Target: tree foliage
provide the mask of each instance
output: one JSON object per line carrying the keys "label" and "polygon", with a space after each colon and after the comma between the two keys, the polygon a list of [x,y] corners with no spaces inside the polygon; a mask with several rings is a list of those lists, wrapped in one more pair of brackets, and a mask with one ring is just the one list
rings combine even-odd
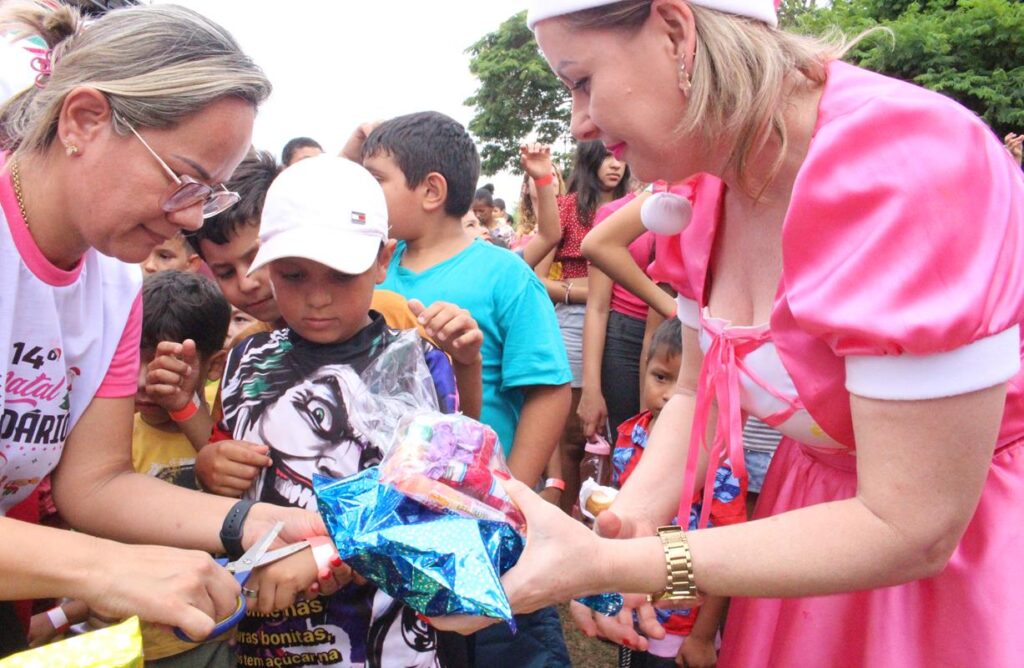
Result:
{"label": "tree foliage", "polygon": [[552,145],[567,134],[570,114],[569,98],[566,89],[550,70],[540,53],[532,33],[526,26],[526,13],[522,12],[505,21],[497,30],[486,35],[467,50],[471,57],[470,70],[480,81],[479,89],[465,103],[476,108],[476,113],[469,126],[470,131],[481,141],[482,171],[486,174],[493,174],[504,169],[519,171],[519,144],[528,136],[535,133],[539,141]]}
{"label": "tree foliage", "polygon": [[951,97],[981,116],[1000,136],[1024,127],[1024,4],[1014,0],[835,0],[831,6],[801,15],[797,22],[800,30],[820,35],[833,25],[852,37],[879,25],[890,32],[877,31],[853,48],[847,59],[866,68],[918,84]]}
{"label": "tree foliage", "polygon": [[[831,0],[781,0],[779,21],[783,28],[821,36],[837,29],[851,37],[882,26],[853,47],[845,59],[872,70],[912,82],[952,97],[982,117],[1001,136],[1024,128],[1024,2],[1017,0]],[[567,92],[547,67],[525,22],[525,12],[514,16],[470,47],[472,73],[480,80],[480,88],[466,103],[477,108],[470,129],[483,144],[484,173],[492,173],[508,168],[518,171],[518,144],[534,132],[542,142],[554,143],[567,136],[570,112]]]}

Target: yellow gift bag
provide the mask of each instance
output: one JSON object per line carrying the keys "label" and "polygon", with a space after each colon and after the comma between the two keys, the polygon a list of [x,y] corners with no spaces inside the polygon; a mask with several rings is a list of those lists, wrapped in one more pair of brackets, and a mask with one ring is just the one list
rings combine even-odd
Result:
{"label": "yellow gift bag", "polygon": [[134,617],[124,622],[14,655],[0,661],[0,668],[143,668],[142,639],[138,617]]}

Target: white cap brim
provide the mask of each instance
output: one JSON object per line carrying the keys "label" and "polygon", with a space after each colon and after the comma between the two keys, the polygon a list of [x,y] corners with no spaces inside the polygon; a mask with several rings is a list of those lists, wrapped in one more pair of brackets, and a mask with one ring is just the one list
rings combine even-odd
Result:
{"label": "white cap brim", "polygon": [[362,274],[371,268],[379,253],[381,245],[386,241],[378,234],[368,229],[366,234],[361,234],[350,228],[341,228],[334,232],[321,228],[299,227],[261,238],[259,250],[249,270],[248,275],[273,261],[288,258],[302,258],[322,264],[342,273],[352,275]]}

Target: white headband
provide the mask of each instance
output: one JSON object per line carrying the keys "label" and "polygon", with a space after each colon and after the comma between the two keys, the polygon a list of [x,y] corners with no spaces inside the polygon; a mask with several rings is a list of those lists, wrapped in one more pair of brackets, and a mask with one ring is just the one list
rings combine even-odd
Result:
{"label": "white headband", "polygon": [[[777,0],[687,0],[690,4],[702,6],[719,11],[747,17],[762,21],[774,27],[777,26]],[[527,16],[527,23],[531,31],[539,21],[613,3],[620,0],[533,0]]]}

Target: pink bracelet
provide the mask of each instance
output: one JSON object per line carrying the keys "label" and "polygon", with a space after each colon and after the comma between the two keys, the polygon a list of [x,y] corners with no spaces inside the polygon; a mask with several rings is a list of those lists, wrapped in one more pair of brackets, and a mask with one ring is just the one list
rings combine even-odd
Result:
{"label": "pink bracelet", "polygon": [[566,487],[564,480],[557,478],[548,478],[545,483],[545,488],[555,488],[564,491]]}
{"label": "pink bracelet", "polygon": [[191,401],[181,409],[176,411],[167,411],[173,421],[178,423],[187,421],[193,417],[198,411],[200,405],[200,401],[197,395],[194,394]]}
{"label": "pink bracelet", "polygon": [[546,186],[552,183],[554,179],[554,174],[550,173],[545,176],[533,180],[536,187],[541,187]]}

